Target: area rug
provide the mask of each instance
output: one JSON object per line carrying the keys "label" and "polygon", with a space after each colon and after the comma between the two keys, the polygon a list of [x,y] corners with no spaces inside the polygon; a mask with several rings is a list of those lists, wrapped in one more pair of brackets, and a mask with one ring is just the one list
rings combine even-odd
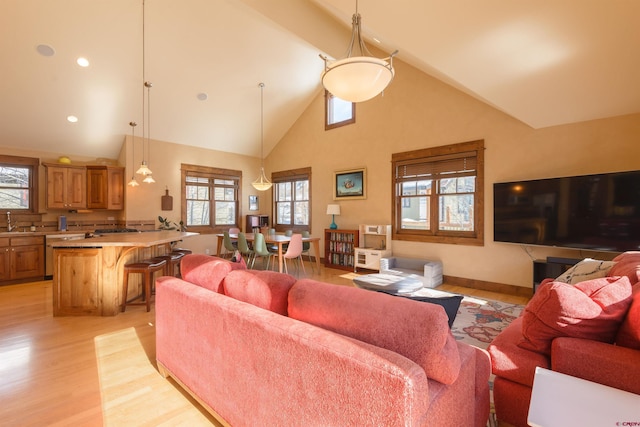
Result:
{"label": "area rug", "polygon": [[[484,349],[487,349],[492,340],[523,312],[524,306],[491,300],[465,296],[461,303],[455,320],[451,330],[456,340]],[[495,376],[490,374],[489,384],[490,390],[490,416],[493,421],[495,415],[495,410],[493,398],[493,383]],[[495,425],[491,421],[486,425],[490,426]]]}
{"label": "area rug", "polygon": [[452,333],[456,339],[465,343],[486,349],[493,339],[515,319],[520,316],[525,306],[512,304],[491,300],[465,296],[461,304],[457,315],[452,327]]}

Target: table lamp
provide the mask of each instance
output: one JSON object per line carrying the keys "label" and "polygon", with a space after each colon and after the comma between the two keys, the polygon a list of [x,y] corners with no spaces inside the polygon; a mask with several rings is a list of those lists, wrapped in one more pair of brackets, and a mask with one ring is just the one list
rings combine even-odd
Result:
{"label": "table lamp", "polygon": [[332,222],[330,226],[330,229],[337,229],[337,225],[335,222],[335,215],[340,215],[340,205],[338,204],[329,204],[327,207],[327,212],[326,210],[327,215],[332,215]]}

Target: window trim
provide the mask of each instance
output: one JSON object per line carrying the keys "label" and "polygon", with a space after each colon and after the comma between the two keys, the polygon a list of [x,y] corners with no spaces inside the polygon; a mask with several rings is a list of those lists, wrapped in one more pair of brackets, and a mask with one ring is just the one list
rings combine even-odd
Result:
{"label": "window trim", "polygon": [[[274,185],[272,188],[272,198],[273,202],[272,207],[272,227],[278,232],[284,232],[287,230],[292,230],[295,232],[307,231],[311,233],[312,215],[312,169],[310,167],[296,169],[276,172],[271,173],[271,179]],[[309,190],[308,209],[309,225],[281,224],[277,224],[276,219],[277,210],[276,189],[276,185],[275,184],[285,182],[292,182],[301,178],[309,180]]]}
{"label": "window trim", "polygon": [[329,124],[329,116],[330,102],[336,97],[327,90],[325,88],[325,100],[324,104],[325,108],[325,130],[329,130],[348,125],[356,122],[356,103],[352,102],[352,115],[350,119],[345,120],[335,123]]}
{"label": "window trim", "polygon": [[[484,140],[472,141],[406,152],[392,154],[391,182],[392,186],[392,236],[393,240],[413,241],[435,243],[462,244],[467,245],[484,246]],[[427,232],[418,230],[404,230],[398,227],[397,213],[401,211],[401,198],[398,192],[398,186],[396,180],[396,168],[401,164],[409,162],[426,161],[430,158],[462,154],[462,153],[474,151],[476,155],[476,177],[474,199],[474,232],[464,232],[431,230]],[[438,208],[437,198],[438,194],[434,193],[432,199]],[[432,211],[436,216],[438,211],[432,207]]]}
{"label": "window trim", "polygon": [[[242,215],[242,171],[189,164],[182,163],[181,166],[181,219],[189,231],[196,232],[203,234],[217,234],[234,227],[240,228],[240,224]],[[202,226],[188,226],[187,221],[186,176],[196,176],[210,178],[215,178],[226,177],[226,179],[233,179],[238,181],[236,206],[235,215],[235,224],[231,225],[217,226],[213,224]],[[215,212],[212,205],[210,211],[213,219]],[[210,203],[213,203],[213,191],[211,194]]]}
{"label": "window trim", "polygon": [[10,212],[13,214],[36,214],[40,211],[38,206],[39,198],[39,170],[40,160],[37,158],[18,156],[4,155],[0,155],[0,165],[26,167],[30,168],[29,199],[29,209],[4,209],[3,212]]}

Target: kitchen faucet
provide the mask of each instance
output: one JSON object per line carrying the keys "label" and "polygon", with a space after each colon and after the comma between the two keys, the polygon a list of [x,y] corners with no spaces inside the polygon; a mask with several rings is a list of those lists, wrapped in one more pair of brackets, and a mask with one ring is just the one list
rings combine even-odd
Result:
{"label": "kitchen faucet", "polygon": [[12,227],[11,220],[11,214],[9,211],[6,213],[7,217],[7,231],[9,232],[14,231],[12,230],[17,227],[13,226]]}

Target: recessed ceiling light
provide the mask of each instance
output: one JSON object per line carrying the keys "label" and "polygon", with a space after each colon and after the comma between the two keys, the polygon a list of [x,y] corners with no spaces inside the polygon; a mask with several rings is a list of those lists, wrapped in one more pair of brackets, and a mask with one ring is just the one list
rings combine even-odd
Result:
{"label": "recessed ceiling light", "polygon": [[79,57],[76,62],[77,62],[78,65],[82,67],[88,67],[89,65],[89,60],[83,57]]}
{"label": "recessed ceiling light", "polygon": [[202,92],[197,94],[197,99],[201,101],[204,101],[208,99],[208,97],[207,93]]}
{"label": "recessed ceiling light", "polygon": [[76,116],[70,115],[68,117],[67,115],[67,120],[72,123],[76,123],[78,120],[78,118]]}
{"label": "recessed ceiling light", "polygon": [[54,48],[48,45],[44,44],[41,44],[36,47],[37,52],[43,56],[49,57],[54,55],[56,53],[55,52]]}

